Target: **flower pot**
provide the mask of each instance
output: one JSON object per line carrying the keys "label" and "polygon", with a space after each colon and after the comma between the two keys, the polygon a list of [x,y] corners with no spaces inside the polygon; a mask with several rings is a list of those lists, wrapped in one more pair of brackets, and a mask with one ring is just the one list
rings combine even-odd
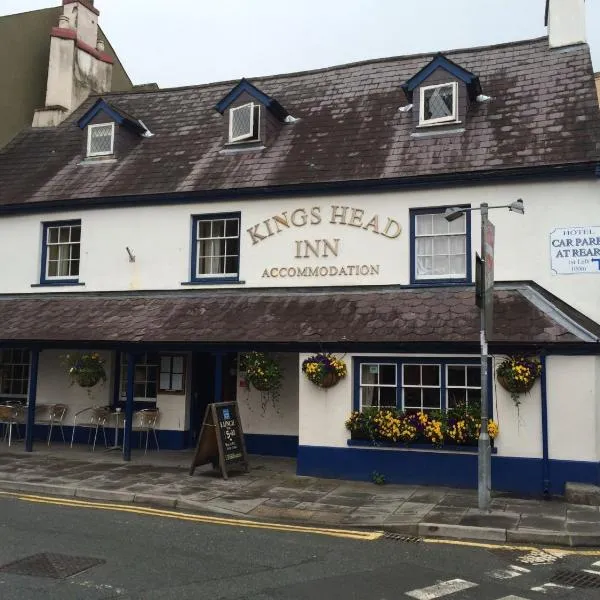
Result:
{"label": "flower pot", "polygon": [[336,372],[328,372],[323,378],[319,386],[323,388],[329,388],[335,386],[339,382],[339,378]]}
{"label": "flower pot", "polygon": [[507,378],[500,374],[497,374],[497,379],[499,384],[506,390],[510,392],[519,394],[529,392],[533,387],[535,383],[535,379],[527,383],[521,382],[515,382],[511,383]]}
{"label": "flower pot", "polygon": [[266,382],[258,381],[250,381],[251,385],[257,390],[263,392],[269,391],[273,388],[272,384]]}
{"label": "flower pot", "polygon": [[94,386],[99,382],[102,377],[101,373],[97,371],[81,371],[76,375],[75,379],[79,386],[86,388],[90,388]]}

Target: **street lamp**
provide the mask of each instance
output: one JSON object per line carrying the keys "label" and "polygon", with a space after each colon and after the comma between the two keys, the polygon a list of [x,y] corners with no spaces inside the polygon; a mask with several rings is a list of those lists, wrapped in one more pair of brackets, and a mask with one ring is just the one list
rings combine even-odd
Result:
{"label": "street lamp", "polygon": [[450,222],[459,218],[467,212],[479,210],[481,214],[481,256],[480,263],[481,267],[479,280],[481,293],[479,302],[480,312],[481,377],[481,425],[478,443],[478,505],[480,510],[485,511],[489,510],[491,485],[491,449],[488,428],[489,413],[488,408],[488,359],[487,334],[491,333],[494,272],[494,247],[495,229],[493,223],[488,218],[488,210],[493,209],[507,208],[512,212],[524,215],[524,204],[521,198],[509,204],[500,206],[490,206],[486,203],[481,203],[479,208],[468,208],[454,207],[446,209],[444,216],[446,220]]}

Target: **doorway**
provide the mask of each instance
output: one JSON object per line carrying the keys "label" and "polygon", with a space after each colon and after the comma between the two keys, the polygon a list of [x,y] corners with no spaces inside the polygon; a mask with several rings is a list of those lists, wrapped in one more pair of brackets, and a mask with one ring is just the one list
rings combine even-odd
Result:
{"label": "doorway", "polygon": [[215,401],[224,402],[236,400],[237,392],[237,353],[222,353],[222,374],[221,393],[219,399],[215,400],[215,374],[217,357],[215,353],[203,352],[193,352],[191,360],[190,417],[190,424],[188,440],[188,446],[192,447],[196,445],[199,436],[207,406]]}

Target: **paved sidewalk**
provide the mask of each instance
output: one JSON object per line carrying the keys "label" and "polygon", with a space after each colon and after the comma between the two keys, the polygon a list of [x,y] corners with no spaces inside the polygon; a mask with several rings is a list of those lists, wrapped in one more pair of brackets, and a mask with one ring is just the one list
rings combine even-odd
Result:
{"label": "paved sidewalk", "polygon": [[495,494],[489,513],[482,514],[477,508],[477,491],[419,486],[386,485],[295,476],[294,460],[251,456],[251,470],[224,480],[208,467],[199,467],[193,477],[188,475],[191,453],[162,451],[144,455],[134,451],[132,463],[123,463],[118,452],[88,451],[58,447],[29,454],[3,446],[0,451],[0,489],[12,491],[146,504],[247,518],[356,529],[364,527],[415,536],[436,536],[501,542],[575,546],[600,546],[600,512],[598,507],[570,504],[559,499],[547,500],[524,499]]}

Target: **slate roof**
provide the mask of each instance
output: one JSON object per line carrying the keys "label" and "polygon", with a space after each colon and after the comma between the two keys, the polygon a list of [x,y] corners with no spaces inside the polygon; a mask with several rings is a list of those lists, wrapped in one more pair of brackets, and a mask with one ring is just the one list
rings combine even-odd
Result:
{"label": "slate roof", "polygon": [[558,165],[592,163],[600,159],[600,120],[588,46],[584,44],[559,51],[550,51],[547,37],[523,42],[446,52],[445,56],[480,77],[483,93],[494,98],[490,103],[473,103],[462,133],[439,136],[411,137],[413,114],[397,111],[406,101],[400,86],[432,60],[433,54],[382,59],[302,73],[250,79],[261,91],[278,100],[299,121],[285,125],[265,150],[224,154],[225,135],[224,118],[213,106],[230,91],[237,82],[225,82],[178,89],[104,95],[111,104],[137,117],[155,134],[152,138],[136,140],[116,162],[82,166],[83,134],[74,124],[98,98],[91,98],[58,128],[24,130],[0,155],[0,205],[149,194],[208,193],[223,190],[233,191],[352,181],[376,181]]}
{"label": "slate roof", "polygon": [[[317,346],[322,343],[336,343],[348,346],[363,343],[377,343],[379,347],[387,343],[456,342],[479,343],[479,313],[475,303],[473,287],[440,287],[429,289],[401,288],[319,291],[222,290],[148,295],[112,294],[92,297],[81,294],[0,297],[0,339],[7,343],[38,341],[182,343],[218,343],[282,344],[291,343]],[[569,322],[554,319],[517,289],[495,291],[495,341],[536,343],[581,342],[583,338]]]}

